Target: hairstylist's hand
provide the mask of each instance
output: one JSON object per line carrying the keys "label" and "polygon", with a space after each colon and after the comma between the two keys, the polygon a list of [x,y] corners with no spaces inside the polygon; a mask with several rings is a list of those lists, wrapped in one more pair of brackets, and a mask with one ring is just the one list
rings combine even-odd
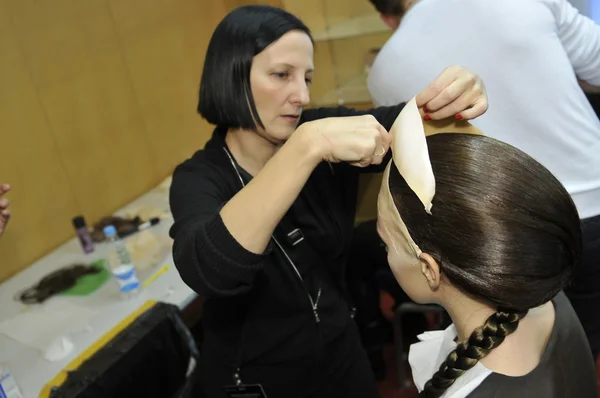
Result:
{"label": "hairstylist's hand", "polygon": [[465,119],[473,119],[483,114],[488,108],[488,102],[487,95],[484,83],[480,77],[461,67],[457,66],[452,66],[445,69],[427,88],[417,95],[416,100],[417,106],[424,109],[425,115],[424,120],[441,120],[449,117],[453,117],[458,120]]}
{"label": "hairstylist's hand", "polygon": [[10,218],[10,210],[8,210],[9,203],[8,199],[4,198],[4,194],[10,191],[10,185],[6,184],[0,184],[0,237],[4,233],[7,224]]}
{"label": "hairstylist's hand", "polygon": [[299,127],[300,133],[309,135],[312,143],[322,159],[331,162],[347,162],[355,166],[364,167],[374,164],[380,164],[388,150],[391,143],[391,136],[383,126],[371,115],[340,117],[321,119],[306,123]]}

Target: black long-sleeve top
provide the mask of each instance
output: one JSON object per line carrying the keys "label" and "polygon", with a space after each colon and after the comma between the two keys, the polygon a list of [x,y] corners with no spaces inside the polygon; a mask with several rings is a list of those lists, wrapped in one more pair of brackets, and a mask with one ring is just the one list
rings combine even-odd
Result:
{"label": "black long-sleeve top", "polygon": [[[272,240],[263,254],[255,254],[242,247],[228,231],[219,214],[221,207],[242,188],[237,171],[246,183],[252,177],[236,164],[235,168],[226,152],[225,129],[218,126],[204,148],[175,168],[170,193],[170,206],[175,221],[169,233],[174,240],[173,252],[175,264],[184,282],[205,299],[203,317],[204,333],[203,356],[207,361],[224,361],[229,364],[241,355],[244,363],[277,363],[281,361],[301,361],[341,333],[350,321],[350,309],[344,293],[343,274],[351,242],[356,208],[359,172],[380,172],[390,159],[389,154],[381,165],[361,169],[344,163],[332,164],[323,162],[317,166],[297,198],[273,234],[285,252]],[[372,114],[388,131],[405,104],[390,107],[380,107],[364,112],[342,107],[305,110],[299,123],[330,117]],[[293,247],[286,235],[297,227],[305,239]],[[311,300],[318,301],[316,314],[312,307]],[[303,277],[298,276],[294,266]]]}

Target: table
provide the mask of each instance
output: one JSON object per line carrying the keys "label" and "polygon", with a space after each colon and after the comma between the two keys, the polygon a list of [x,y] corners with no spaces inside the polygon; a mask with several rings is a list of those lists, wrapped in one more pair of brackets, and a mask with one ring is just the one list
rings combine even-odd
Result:
{"label": "table", "polygon": [[[169,254],[156,269],[165,264],[171,264],[170,268],[151,283],[136,298],[125,301],[120,298],[115,280],[110,280],[96,292],[86,297],[75,297],[57,296],[49,300],[64,300],[98,311],[89,322],[89,330],[68,336],[74,345],[74,349],[67,357],[55,362],[50,362],[45,359],[42,352],[36,349],[19,343],[0,333],[0,361],[8,364],[25,398],[37,398],[44,385],[54,378],[61,370],[88,347],[118,324],[122,320],[149,300],[161,301],[174,304],[183,309],[192,303],[198,296],[183,282],[173,264],[173,257]],[[89,262],[106,257],[107,244],[96,244],[95,251],[88,255],[84,254],[77,239],[74,238],[0,285],[0,321],[15,316],[24,310],[27,306],[13,299],[16,294],[25,288],[36,283],[44,276],[57,269],[76,262]],[[159,186],[134,201],[116,213],[118,215],[131,209],[144,205],[158,206],[168,212],[168,194],[163,186]],[[172,219],[163,219],[160,223],[149,230],[157,236],[168,237],[168,230],[172,224]]]}

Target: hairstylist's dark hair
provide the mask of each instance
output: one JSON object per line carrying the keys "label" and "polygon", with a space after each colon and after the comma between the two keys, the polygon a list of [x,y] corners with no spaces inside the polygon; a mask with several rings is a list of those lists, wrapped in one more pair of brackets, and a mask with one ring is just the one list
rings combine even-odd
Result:
{"label": "hairstylist's dark hair", "polygon": [[209,123],[231,128],[256,129],[256,124],[263,127],[257,112],[250,85],[250,71],[254,55],[258,54],[289,31],[298,30],[310,35],[309,29],[295,16],[282,9],[268,6],[252,5],[237,8],[228,14],[217,26],[211,38],[207,51],[200,85],[198,111]]}
{"label": "hairstylist's dark hair", "polygon": [[569,194],[557,179],[545,168],[525,153],[509,145],[488,137],[468,134],[437,134],[427,138],[430,157],[436,181],[436,192],[433,200],[432,215],[427,214],[418,198],[410,189],[395,167],[391,168],[389,184],[395,203],[412,238],[419,247],[438,261],[442,275],[464,294],[486,303],[497,309],[496,313],[489,317],[484,325],[474,331],[468,340],[459,344],[424,387],[421,397],[439,397],[460,376],[501,343],[507,335],[516,330],[520,319],[531,309],[549,301],[569,283],[579,262],[581,251],[581,233],[578,212]]}
{"label": "hairstylist's dark hair", "polygon": [[378,12],[384,15],[397,16],[402,15],[405,11],[403,4],[403,0],[368,0],[371,2]]}

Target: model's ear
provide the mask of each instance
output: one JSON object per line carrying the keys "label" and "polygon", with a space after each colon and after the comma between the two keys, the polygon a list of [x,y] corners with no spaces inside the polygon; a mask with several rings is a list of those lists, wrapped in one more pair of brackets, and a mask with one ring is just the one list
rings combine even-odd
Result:
{"label": "model's ear", "polygon": [[426,253],[422,253],[419,258],[420,259],[421,271],[423,275],[426,279],[429,286],[432,291],[436,291],[440,285],[441,276],[440,267],[437,261],[430,255]]}

